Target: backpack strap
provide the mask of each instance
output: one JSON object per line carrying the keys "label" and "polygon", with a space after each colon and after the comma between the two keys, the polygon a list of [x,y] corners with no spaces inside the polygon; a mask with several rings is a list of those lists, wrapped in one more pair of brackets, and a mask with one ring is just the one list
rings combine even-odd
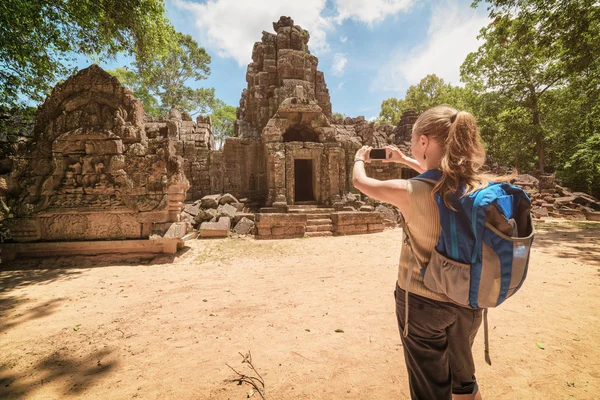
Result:
{"label": "backpack strap", "polygon": [[489,336],[488,321],[488,308],[485,308],[483,312],[484,324],[484,354],[486,363],[491,366],[491,361],[489,349],[489,341],[488,334]]}

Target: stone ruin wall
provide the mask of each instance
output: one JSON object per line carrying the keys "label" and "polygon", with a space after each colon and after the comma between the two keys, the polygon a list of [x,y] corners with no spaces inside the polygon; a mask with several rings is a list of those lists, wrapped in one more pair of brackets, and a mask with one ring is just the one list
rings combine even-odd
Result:
{"label": "stone ruin wall", "polygon": [[309,33],[294,23],[290,17],[281,17],[279,21],[274,23],[273,27],[276,33],[263,32],[262,40],[255,43],[252,53],[252,61],[247,68],[246,79],[248,86],[242,93],[239,107],[237,113],[236,136],[260,138],[263,129],[278,110],[283,101],[294,96],[297,85],[303,87],[307,98],[316,101],[327,117],[331,117],[331,103],[323,72],[317,70],[318,62],[317,57],[311,55],[308,49]]}
{"label": "stone ruin wall", "polygon": [[182,237],[187,229],[178,222],[189,183],[183,170],[183,159],[178,155],[174,142],[161,136],[149,137],[145,133],[143,105],[114,78],[94,64],[58,85],[38,110],[33,138],[22,151],[12,157],[12,171],[3,177],[3,194],[13,210],[14,218],[8,219],[8,225],[14,239],[19,242],[42,241],[115,239],[142,239],[151,237]]}

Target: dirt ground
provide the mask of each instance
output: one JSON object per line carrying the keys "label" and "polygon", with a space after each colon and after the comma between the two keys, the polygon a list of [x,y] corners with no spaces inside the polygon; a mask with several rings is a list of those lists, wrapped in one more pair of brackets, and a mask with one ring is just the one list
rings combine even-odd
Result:
{"label": "dirt ground", "polygon": [[[0,398],[75,399],[246,399],[250,386],[225,382],[236,376],[226,364],[249,373],[239,353],[251,352],[254,365],[265,381],[267,399],[408,399],[407,377],[394,311],[393,293],[400,248],[400,229],[372,235],[269,241],[245,239],[193,241],[177,255],[125,264],[107,257],[69,258],[16,262],[0,267]],[[478,380],[485,399],[598,399],[600,393],[600,224],[539,224],[527,280],[520,292],[499,309],[489,310],[492,367],[484,363],[482,328],[474,346]]]}

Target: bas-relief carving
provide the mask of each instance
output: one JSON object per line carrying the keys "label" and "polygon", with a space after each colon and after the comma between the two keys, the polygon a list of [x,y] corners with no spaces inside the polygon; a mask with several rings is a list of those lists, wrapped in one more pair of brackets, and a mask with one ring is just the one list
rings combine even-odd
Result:
{"label": "bas-relief carving", "polygon": [[[18,195],[20,205],[13,225],[19,226],[18,221],[27,221],[22,229],[15,229],[13,236],[18,241],[43,240],[83,240],[140,238],[142,224],[136,220],[137,213],[161,213],[162,223],[167,222],[162,215],[164,210],[175,211],[182,208],[180,194],[187,191],[189,184],[183,172],[183,160],[170,139],[158,138],[148,141],[144,131],[143,106],[118,81],[95,65],[83,70],[56,87],[39,110],[34,131],[34,139],[13,171],[13,177],[22,183],[24,188]],[[176,222],[177,212],[173,212],[173,222]]]}

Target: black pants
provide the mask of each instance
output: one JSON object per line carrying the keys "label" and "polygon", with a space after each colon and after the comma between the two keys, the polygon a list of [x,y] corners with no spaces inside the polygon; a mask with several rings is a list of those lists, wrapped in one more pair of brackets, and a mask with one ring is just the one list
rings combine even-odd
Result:
{"label": "black pants", "polygon": [[[451,399],[452,394],[472,394],[477,392],[478,388],[476,381],[472,347],[474,339],[482,321],[482,310],[475,310],[448,303],[433,300],[409,293],[409,335],[405,338],[401,336],[408,373],[412,400],[440,400]],[[395,295],[397,319],[401,333],[405,322],[405,291],[396,285]]]}

